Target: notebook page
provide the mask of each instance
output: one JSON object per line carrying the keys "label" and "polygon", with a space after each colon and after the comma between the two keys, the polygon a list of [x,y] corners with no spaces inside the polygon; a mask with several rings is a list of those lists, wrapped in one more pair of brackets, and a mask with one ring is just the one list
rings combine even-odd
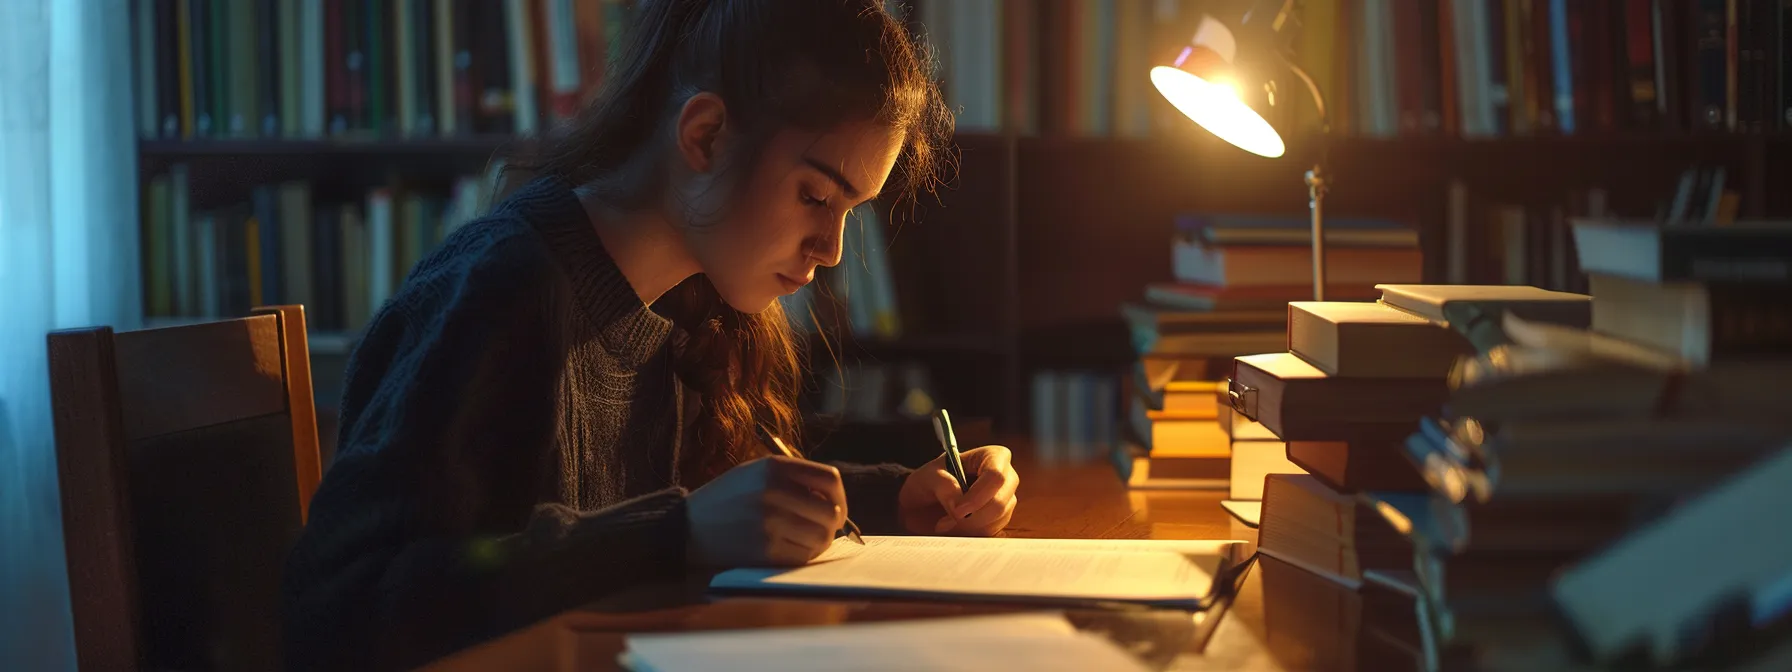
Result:
{"label": "notebook page", "polygon": [[1058,614],[1015,614],[828,626],[629,636],[622,662],[636,672],[677,672],[685,670],[739,669],[895,671],[916,669],[976,672],[998,669],[1056,670],[1144,670],[1143,665],[1100,636],[1078,632]]}
{"label": "notebook page", "polygon": [[1035,539],[922,537],[866,537],[866,546],[837,542],[808,566],[784,570],[734,570],[717,575],[710,585],[721,588],[792,588],[862,590],[916,594],[1052,598],[1157,602],[1200,602],[1212,592],[1214,578],[1234,541],[1053,540]]}

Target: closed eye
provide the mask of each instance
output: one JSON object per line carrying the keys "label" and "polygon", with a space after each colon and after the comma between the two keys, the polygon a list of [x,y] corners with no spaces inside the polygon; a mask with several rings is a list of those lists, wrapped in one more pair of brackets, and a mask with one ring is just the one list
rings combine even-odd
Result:
{"label": "closed eye", "polygon": [[816,198],[805,192],[800,195],[802,201],[807,205],[815,207],[827,208],[829,205],[829,199]]}

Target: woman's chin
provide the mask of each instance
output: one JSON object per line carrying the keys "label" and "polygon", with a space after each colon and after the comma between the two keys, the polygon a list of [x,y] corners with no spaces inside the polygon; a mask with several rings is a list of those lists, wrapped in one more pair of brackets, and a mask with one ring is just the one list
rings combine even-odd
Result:
{"label": "woman's chin", "polygon": [[748,314],[759,314],[768,310],[777,302],[781,295],[766,291],[759,291],[755,292],[746,292],[741,295],[722,295],[723,301],[736,311]]}

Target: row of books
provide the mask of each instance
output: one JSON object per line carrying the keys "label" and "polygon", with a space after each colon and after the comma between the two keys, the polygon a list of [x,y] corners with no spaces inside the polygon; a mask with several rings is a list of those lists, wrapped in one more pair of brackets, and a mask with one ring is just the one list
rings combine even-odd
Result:
{"label": "row of books", "polygon": [[[1587,276],[1578,265],[1579,255],[1569,222],[1579,219],[1605,219],[1615,217],[1606,188],[1570,190],[1560,202],[1520,204],[1476,194],[1460,180],[1452,180],[1446,190],[1447,207],[1442,235],[1446,252],[1442,278],[1448,284],[1490,284],[1529,285],[1560,291],[1587,292]],[[1737,222],[1742,200],[1737,182],[1722,165],[1692,165],[1683,171],[1672,190],[1657,203],[1653,216],[1656,221],[1722,226]]]}
{"label": "row of books", "polygon": [[1449,652],[1497,650],[1520,635],[1551,646],[1560,658],[1544,666],[1580,663],[1677,664],[1739,648],[1738,642],[1788,632],[1783,587],[1792,577],[1792,546],[1748,532],[1769,529],[1788,502],[1782,483],[1792,471],[1792,429],[1785,424],[1786,375],[1792,372],[1792,315],[1781,298],[1792,279],[1792,227],[1765,223],[1701,226],[1585,220],[1573,226],[1593,296],[1517,286],[1385,286],[1377,303],[1305,302],[1290,304],[1287,352],[1237,357],[1228,392],[1239,411],[1287,443],[1287,457],[1305,472],[1264,475],[1259,547],[1264,555],[1357,591],[1363,605],[1401,594],[1421,625],[1391,636],[1422,636],[1416,655],[1431,669]]}
{"label": "row of books", "polygon": [[[1294,63],[1310,74],[1327,97],[1332,131],[1374,137],[1439,134],[1472,138],[1640,130],[1707,130],[1755,132],[1788,128],[1792,114],[1784,45],[1787,20],[1781,4],[1765,0],[1307,0],[1288,34]],[[1031,134],[1149,136],[1188,125],[1151,87],[1148,72],[1184,47],[1203,13],[1237,20],[1247,4],[1207,0],[1036,2],[1021,0],[931,0],[915,3],[917,20],[938,52],[949,101],[960,110],[960,129]],[[1305,129],[1316,126],[1317,109],[1297,94],[1284,120]]]}
{"label": "row of books", "polygon": [[144,304],[146,317],[216,319],[243,314],[256,305],[305,304],[310,326],[317,331],[356,333],[389,297],[411,268],[450,233],[487,209],[490,191],[486,177],[465,176],[448,185],[385,185],[348,197],[320,194],[309,181],[291,181],[254,187],[247,202],[200,210],[189,208],[188,171],[184,164],[174,164],[167,173],[151,178],[146,185],[142,218]]}
{"label": "row of books", "polygon": [[133,4],[136,113],[140,137],[147,139],[235,138],[422,137],[480,134],[529,134],[572,115],[596,89],[632,11],[632,0],[136,0]]}
{"label": "row of books", "polygon": [[[1300,49],[1335,49],[1340,66],[1334,88],[1343,125],[1365,136],[1384,136],[1439,133],[1475,137],[1602,132],[1617,130],[1682,130],[1755,132],[1787,128],[1792,101],[1786,92],[1786,17],[1780,3],[1763,0],[1450,0],[1438,1],[1357,0],[1306,4],[1322,23],[1308,22]],[[1322,35],[1327,17],[1347,31],[1330,40]]]}
{"label": "row of books", "polygon": [[1119,378],[1106,372],[1080,370],[1040,370],[1033,373],[1030,390],[1032,439],[1035,459],[1044,464],[1065,464],[1095,461],[1109,455],[1121,439],[1120,428],[1116,422]]}

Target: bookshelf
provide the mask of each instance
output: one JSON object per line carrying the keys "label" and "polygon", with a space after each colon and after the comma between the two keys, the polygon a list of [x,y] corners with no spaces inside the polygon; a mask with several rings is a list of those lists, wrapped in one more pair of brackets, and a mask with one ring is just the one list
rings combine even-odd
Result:
{"label": "bookshelf", "polygon": [[[1130,0],[1078,3],[1089,15],[1063,15],[1056,3],[958,1],[905,3],[941,45],[940,64],[950,102],[961,110],[957,175],[938,195],[898,207],[882,204],[903,333],[893,340],[837,335],[833,351],[812,340],[809,351],[819,373],[835,355],[843,362],[913,362],[929,370],[941,404],[963,417],[991,418],[1001,433],[1026,428],[1026,381],[1032,369],[1060,367],[1121,371],[1133,358],[1117,306],[1138,299],[1146,284],[1172,280],[1168,243],[1175,214],[1200,211],[1303,215],[1305,158],[1321,148],[1310,134],[1290,138],[1291,156],[1276,161],[1249,156],[1199,131],[1139,84],[1141,63],[1176,32],[1176,20],[1145,28]],[[1571,216],[1584,207],[1585,191],[1599,189],[1607,213],[1649,217],[1690,166],[1722,166],[1739,198],[1740,217],[1792,217],[1792,191],[1772,188],[1792,178],[1792,125],[1770,119],[1715,129],[1688,123],[1686,114],[1666,114],[1648,124],[1596,119],[1566,134],[1559,128],[1463,135],[1460,120],[1385,129],[1388,104],[1428,119],[1448,88],[1402,99],[1400,82],[1442,78],[1442,70],[1382,72],[1382,62],[1344,51],[1381,20],[1396,43],[1413,27],[1462,30],[1446,14],[1347,20],[1337,13],[1389,3],[1308,1],[1334,13],[1305,27],[1328,49],[1339,50],[1328,87],[1342,116],[1324,145],[1331,174],[1330,214],[1398,219],[1420,231],[1428,282],[1443,282],[1460,272],[1471,282],[1502,282],[1481,249],[1494,237],[1487,210],[1504,205]],[[503,5],[546,11],[571,6],[586,23],[568,47],[554,30],[533,50],[476,44],[468,81],[501,93],[532,77],[536,120],[518,123],[515,97],[498,96],[457,134],[400,133],[398,122],[335,134],[191,136],[161,132],[148,122],[138,152],[143,183],[179,165],[187,171],[190,208],[212,209],[246,201],[255,186],[303,179],[322,200],[361,200],[372,187],[400,183],[441,191],[463,176],[480,175],[521,137],[511,131],[553,124],[555,103],[541,83],[553,81],[556,59],[531,57],[522,71],[509,56],[571,49],[582,73],[600,72],[608,27],[592,32],[588,4],[605,20],[625,20],[628,3],[620,0],[509,0]],[[1658,68],[1662,109],[1688,110],[1686,83],[1707,74],[1678,66]],[[352,345],[352,329],[315,333],[314,357],[341,357]],[[1670,26],[1663,63],[1679,64],[1694,35]],[[161,81],[181,75],[157,42],[146,50]],[[1578,100],[1623,92],[1618,80],[1590,77]],[[1059,40],[1052,36],[1092,16],[1096,40]],[[1472,259],[1467,269],[1448,268],[1451,244],[1466,235]],[[1761,105],[1785,95],[1744,88],[1732,106]],[[1602,22],[1623,2],[1568,3]],[[1159,2],[1135,4],[1186,12],[1219,2]],[[1362,94],[1376,81],[1395,84],[1379,105]],[[1467,193],[1467,218],[1452,217],[1452,190]],[[1110,92],[1111,105],[1073,105],[1087,93]],[[390,2],[396,12],[465,2]],[[1772,65],[1749,76],[1778,81],[1785,64]],[[354,101],[326,91],[325,112]],[[327,5],[373,6],[370,0],[322,0]],[[273,0],[267,5],[309,7],[309,0]],[[1520,59],[1524,78],[1544,72]],[[590,91],[597,78],[587,76],[575,90]],[[162,0],[136,3],[162,12]],[[221,0],[184,0],[209,6]]]}

